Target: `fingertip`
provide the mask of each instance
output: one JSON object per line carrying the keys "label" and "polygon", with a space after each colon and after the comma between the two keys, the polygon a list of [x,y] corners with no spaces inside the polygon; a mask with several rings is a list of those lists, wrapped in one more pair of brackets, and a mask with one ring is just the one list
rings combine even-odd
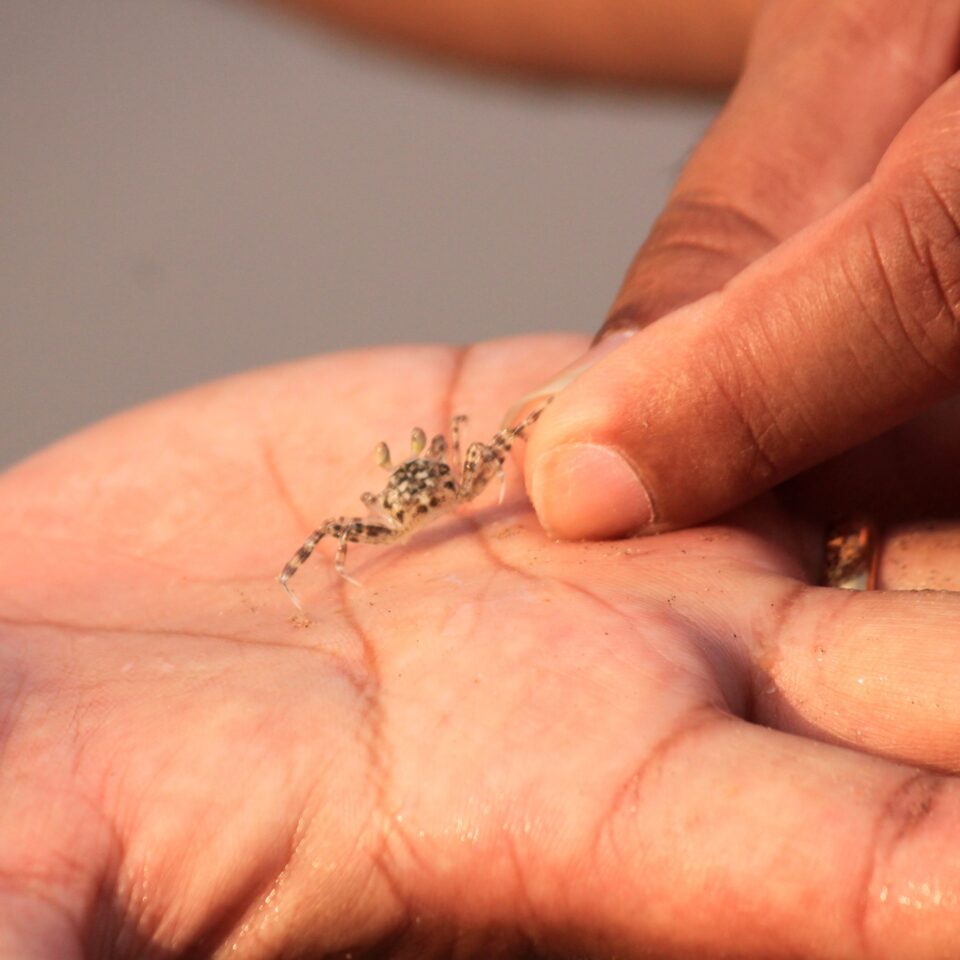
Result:
{"label": "fingertip", "polygon": [[530,484],[531,498],[541,523],[549,534],[560,539],[577,540],[595,540],[616,538],[641,531],[655,520],[652,499],[638,471],[621,452],[612,447],[589,443],[569,443],[541,452],[534,465]]}

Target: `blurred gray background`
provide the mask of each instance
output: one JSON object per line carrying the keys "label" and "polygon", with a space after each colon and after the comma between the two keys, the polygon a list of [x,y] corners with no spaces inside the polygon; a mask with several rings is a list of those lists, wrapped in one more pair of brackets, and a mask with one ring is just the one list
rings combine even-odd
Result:
{"label": "blurred gray background", "polygon": [[684,158],[718,108],[718,99],[514,84],[405,61],[245,3],[211,0],[0,0],[0,467],[88,422],[147,398],[236,370],[317,352],[382,342],[475,340],[524,330],[594,330]]}

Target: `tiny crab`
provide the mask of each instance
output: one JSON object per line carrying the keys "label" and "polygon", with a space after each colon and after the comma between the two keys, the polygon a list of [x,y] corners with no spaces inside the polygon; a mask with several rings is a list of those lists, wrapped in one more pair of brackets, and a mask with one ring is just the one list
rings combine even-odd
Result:
{"label": "tiny crab", "polygon": [[370,513],[367,518],[329,518],[309,536],[276,578],[299,610],[301,605],[287,582],[310,556],[321,539],[328,535],[339,540],[334,563],[337,573],[352,584],[360,585],[346,573],[345,562],[348,542],[377,544],[400,543],[419,528],[459,505],[477,498],[496,474],[500,481],[500,503],[504,492],[504,461],[515,440],[524,437],[527,429],[541,416],[545,403],[514,426],[500,430],[489,444],[474,442],[468,447],[460,468],[460,428],[467,418],[462,415],[452,417],[450,446],[442,434],[435,435],[427,448],[426,433],[419,426],[411,432],[411,456],[395,467],[385,442],[376,447],[376,461],[391,474],[380,494],[364,493],[360,498]]}

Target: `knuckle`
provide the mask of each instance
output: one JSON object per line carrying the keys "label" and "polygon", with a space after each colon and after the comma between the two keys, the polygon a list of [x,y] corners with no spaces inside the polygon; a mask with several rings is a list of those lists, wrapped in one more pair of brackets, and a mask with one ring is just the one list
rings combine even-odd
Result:
{"label": "knuckle", "polygon": [[688,189],[676,195],[655,223],[648,237],[634,259],[603,328],[605,334],[621,329],[639,329],[674,310],[717,290],[747,265],[777,244],[780,239],[757,215],[718,193]]}
{"label": "knuckle", "polygon": [[781,238],[754,213],[742,205],[718,193],[701,190],[688,190],[677,195],[654,225],[648,242],[652,249],[660,251],[685,251],[702,257],[718,260],[735,272],[780,242]]}

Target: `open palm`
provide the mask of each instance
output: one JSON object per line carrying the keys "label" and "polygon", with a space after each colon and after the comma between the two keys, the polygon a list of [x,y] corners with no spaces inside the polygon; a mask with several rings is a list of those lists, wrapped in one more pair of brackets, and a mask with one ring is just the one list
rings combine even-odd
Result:
{"label": "open palm", "polygon": [[575,355],[583,344],[568,337],[491,343],[469,349],[399,348],[322,358],[213,384],[111,420],[28,461],[0,480],[0,955],[17,957],[566,955],[771,957],[942,956],[960,928],[959,792],[951,779],[907,764],[950,770],[959,767],[957,661],[942,649],[945,625],[960,618],[960,598],[917,593],[915,617],[883,640],[884,595],[853,596],[806,586],[810,533],[771,504],[758,503],[725,524],[635,541],[567,545],[546,540],[528,507],[515,466],[509,468],[505,503],[492,492],[397,548],[352,547],[347,566],[360,588],[337,577],[326,542],[293,581],[306,611],[298,615],[273,578],[308,530],[330,515],[363,512],[358,495],[381,479],[370,453],[380,438],[398,445],[414,424],[439,432],[453,413],[469,413],[468,439],[490,439],[509,401]]}

